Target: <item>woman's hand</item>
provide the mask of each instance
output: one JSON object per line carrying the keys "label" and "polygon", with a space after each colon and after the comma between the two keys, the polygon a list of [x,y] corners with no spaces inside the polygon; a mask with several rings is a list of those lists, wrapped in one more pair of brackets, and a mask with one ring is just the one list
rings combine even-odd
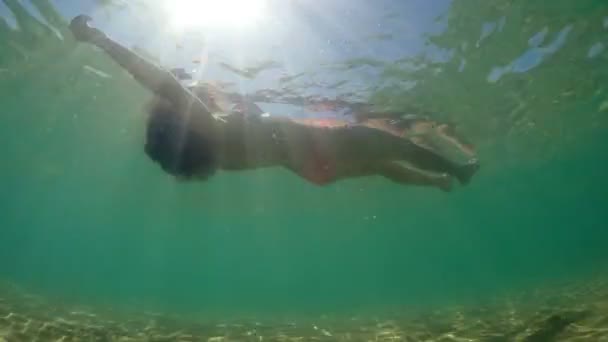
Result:
{"label": "woman's hand", "polygon": [[72,33],[77,40],[81,42],[92,42],[98,39],[107,37],[102,31],[101,31],[88,25],[88,22],[92,20],[92,18],[86,15],[79,15],[72,20],[69,26]]}

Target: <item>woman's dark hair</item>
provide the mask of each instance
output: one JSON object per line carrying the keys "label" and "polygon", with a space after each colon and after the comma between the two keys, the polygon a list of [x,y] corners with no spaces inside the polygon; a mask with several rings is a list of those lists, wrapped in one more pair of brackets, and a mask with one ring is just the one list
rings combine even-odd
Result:
{"label": "woman's dark hair", "polygon": [[187,114],[177,112],[170,103],[162,101],[156,101],[147,107],[149,115],[146,137],[145,151],[148,156],[159,164],[166,173],[182,178],[190,178],[205,179],[213,175],[217,168],[217,152],[215,144],[205,137],[196,128],[195,120],[190,120]]}

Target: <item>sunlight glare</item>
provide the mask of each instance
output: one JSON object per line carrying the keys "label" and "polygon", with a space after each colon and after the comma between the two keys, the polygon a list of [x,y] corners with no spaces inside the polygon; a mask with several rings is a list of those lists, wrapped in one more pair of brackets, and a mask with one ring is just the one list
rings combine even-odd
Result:
{"label": "sunlight glare", "polygon": [[249,27],[256,24],[261,20],[265,10],[266,4],[266,0],[167,0],[165,4],[171,25],[174,29],[179,30],[207,27],[220,28],[238,28]]}

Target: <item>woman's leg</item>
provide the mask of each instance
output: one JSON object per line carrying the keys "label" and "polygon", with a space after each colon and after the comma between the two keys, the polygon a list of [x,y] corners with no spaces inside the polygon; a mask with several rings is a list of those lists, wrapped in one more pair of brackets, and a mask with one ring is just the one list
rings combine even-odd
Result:
{"label": "woman's leg", "polygon": [[422,147],[406,140],[407,141],[403,141],[403,159],[422,169],[440,173],[447,173],[457,178],[461,184],[468,184],[473,175],[476,173],[479,168],[478,160],[475,158],[470,159],[466,164],[458,164],[447,159],[432,150]]}
{"label": "woman's leg", "polygon": [[446,192],[450,192],[452,189],[452,179],[450,175],[446,174],[432,174],[412,168],[410,168],[397,162],[388,162],[381,165],[378,171],[379,174],[395,182],[406,185],[429,186],[437,187]]}

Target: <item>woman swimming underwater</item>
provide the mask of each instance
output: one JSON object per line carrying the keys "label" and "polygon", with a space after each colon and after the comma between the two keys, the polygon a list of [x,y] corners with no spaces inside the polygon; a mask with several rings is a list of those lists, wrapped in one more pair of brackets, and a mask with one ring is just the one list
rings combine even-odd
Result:
{"label": "woman swimming underwater", "polygon": [[219,170],[243,170],[277,166],[286,168],[310,182],[319,185],[327,185],[342,179],[365,176],[380,175],[401,184],[432,186],[447,191],[451,190],[453,176],[462,184],[467,184],[479,167],[476,157],[471,157],[467,163],[458,164],[396,132],[388,120],[380,122],[367,119],[352,123],[335,120],[297,120],[288,118],[259,115],[246,115],[241,110],[219,118],[213,114],[217,105],[199,89],[190,89],[182,85],[172,73],[159,67],[114,41],[100,30],[89,26],[90,17],[80,15],[71,21],[70,29],[77,40],[95,45],[101,49],[126,70],[142,85],[155,94],[155,101],[147,108],[148,116],[145,150],[148,156],[160,165],[164,171],[182,179],[206,179]]}

